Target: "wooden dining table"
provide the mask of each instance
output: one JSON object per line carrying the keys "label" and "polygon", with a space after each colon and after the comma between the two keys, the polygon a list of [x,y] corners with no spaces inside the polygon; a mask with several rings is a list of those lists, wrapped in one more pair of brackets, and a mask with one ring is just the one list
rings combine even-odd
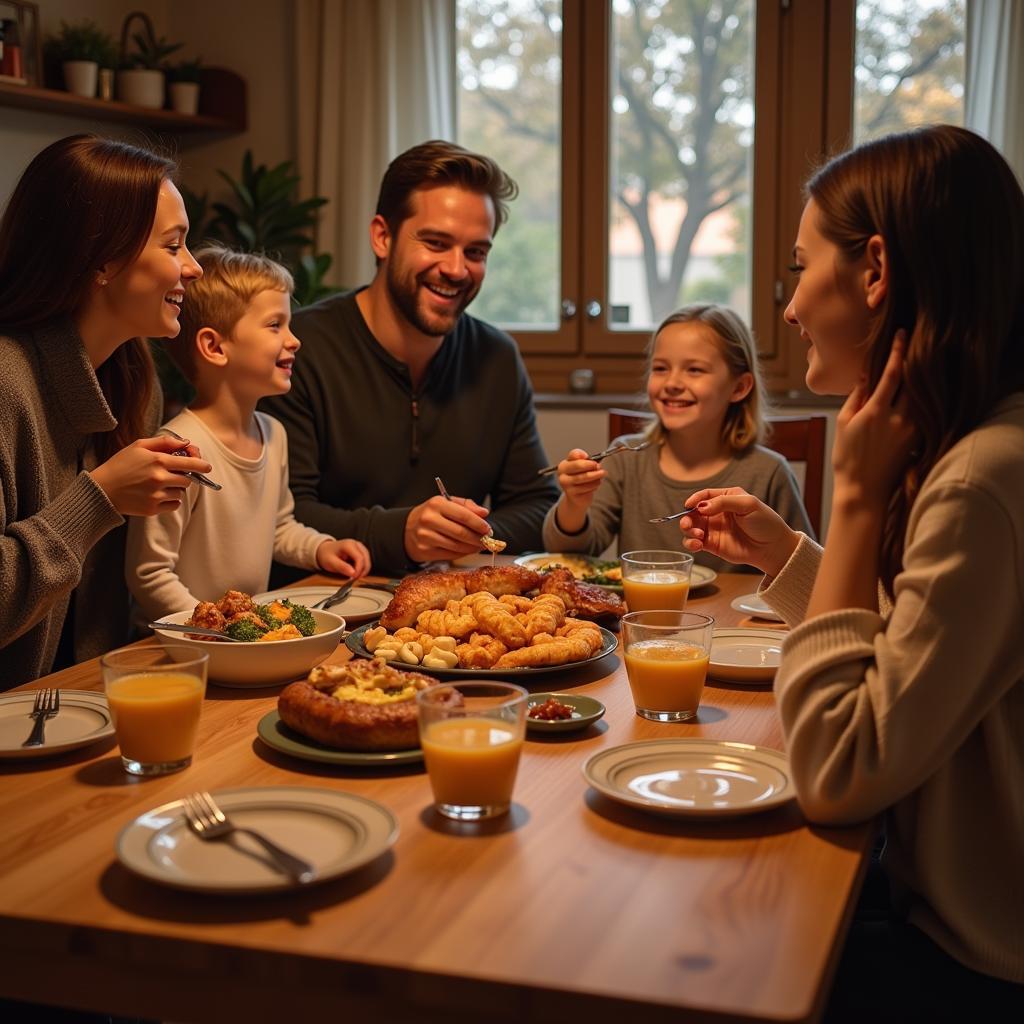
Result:
{"label": "wooden dining table", "polygon": [[[874,827],[826,828],[808,824],[794,800],[773,810],[726,820],[658,817],[611,800],[588,786],[581,767],[597,751],[638,740],[688,736],[784,748],[770,686],[707,682],[697,720],[666,725],[636,716],[621,659],[615,652],[594,663],[539,677],[530,689],[592,695],[606,704],[606,717],[581,733],[528,735],[509,815],[477,824],[448,821],[433,811],[428,778],[419,763],[396,768],[334,766],[296,759],[270,749],[257,737],[257,722],[275,706],[280,687],[245,689],[208,685],[193,764],[179,774],[142,779],[125,774],[113,740],[47,759],[0,763],[0,996],[162,1020],[191,1021],[368,1019],[374,1021],[814,1021],[822,1010],[872,845]],[[399,820],[400,835],[389,851],[352,874],[298,891],[246,897],[176,891],[137,876],[119,862],[114,847],[120,831],[145,811],[194,791],[269,786],[319,787],[361,795],[387,806]],[[736,573],[690,593],[689,609],[713,615],[719,625],[777,626],[732,609],[733,598],[754,591],[759,577]],[[25,688],[103,689],[97,659],[42,678]],[[327,660],[340,663],[350,655],[343,645]],[[303,584],[338,582],[315,576]]]}

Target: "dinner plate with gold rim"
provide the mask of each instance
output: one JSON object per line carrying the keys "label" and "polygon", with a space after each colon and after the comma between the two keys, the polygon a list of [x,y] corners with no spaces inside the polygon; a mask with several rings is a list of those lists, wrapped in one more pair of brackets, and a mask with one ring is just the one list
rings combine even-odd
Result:
{"label": "dinner plate with gold rim", "polygon": [[[362,586],[356,584],[342,600],[330,606],[327,610],[343,617],[348,625],[365,622],[378,618],[390,602],[393,595],[390,591]],[[329,597],[336,592],[337,587],[327,586],[310,586],[306,587],[288,588],[254,595],[253,600],[257,603],[264,604],[276,600],[288,599],[293,603],[308,607],[319,601]]]}
{"label": "dinner plate with gold rim", "polygon": [[332,789],[285,786],[272,786],[219,790],[211,794],[236,826],[253,828],[313,865],[316,877],[303,884],[280,872],[261,847],[243,834],[219,841],[201,840],[186,824],[181,800],[172,801],[145,812],[123,828],[116,842],[117,859],[129,870],[152,881],[178,889],[239,895],[289,890],[315,884],[357,870],[385,852],[395,842],[399,829],[397,819],[385,806],[364,797]]}
{"label": "dinner plate with gold rim", "polygon": [[[456,678],[495,678],[521,680],[528,680],[534,676],[571,670],[598,660],[615,650],[618,642],[617,636],[608,629],[599,626],[602,639],[602,646],[596,653],[583,660],[553,665],[521,668],[493,669],[435,668],[427,666],[392,662],[395,667],[431,675],[441,679]],[[344,642],[355,655],[365,658],[372,658],[373,654],[366,648],[362,638],[367,630],[373,627],[371,623],[362,626],[348,634]]]}
{"label": "dinner plate with gold rim", "polygon": [[257,728],[258,735],[269,746],[278,751],[304,760],[336,765],[382,767],[403,765],[423,761],[423,753],[420,747],[397,751],[364,751],[344,750],[328,747],[298,733],[282,722],[276,709],[269,712],[260,719]]}
{"label": "dinner plate with gold rim", "polygon": [[713,632],[708,671],[711,678],[733,683],[756,684],[771,682],[781,661],[782,644],[787,634],[784,630],[761,628],[729,627],[716,627]]}
{"label": "dinner plate with gold rim", "polygon": [[583,766],[584,777],[592,787],[611,799],[638,809],[665,816],[708,819],[736,817],[777,807],[796,794],[786,756],[780,751],[738,742],[683,738],[671,739],[642,741],[604,749],[591,757]]}
{"label": "dinner plate with gold rim", "polygon": [[0,695],[0,759],[30,759],[53,756],[97,742],[113,735],[114,729],[106,697],[98,692],[60,689],[60,711],[46,721],[43,745],[28,747],[22,746],[32,730],[33,720],[29,717],[37,691],[30,690]]}

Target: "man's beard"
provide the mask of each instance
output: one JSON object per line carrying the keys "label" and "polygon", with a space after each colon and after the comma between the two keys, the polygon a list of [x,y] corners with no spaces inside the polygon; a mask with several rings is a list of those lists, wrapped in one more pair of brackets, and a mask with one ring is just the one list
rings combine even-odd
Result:
{"label": "man's beard", "polygon": [[423,334],[432,337],[443,337],[452,331],[462,313],[475,297],[476,291],[463,291],[458,307],[449,315],[438,314],[431,316],[423,312],[418,301],[419,293],[419,282],[413,277],[411,286],[399,277],[395,269],[389,265],[387,269],[386,280],[389,295],[397,309],[410,324]]}

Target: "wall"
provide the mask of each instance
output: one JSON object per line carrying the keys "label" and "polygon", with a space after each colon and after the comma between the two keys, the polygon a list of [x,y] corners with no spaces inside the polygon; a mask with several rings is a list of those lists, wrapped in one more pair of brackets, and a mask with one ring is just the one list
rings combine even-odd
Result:
{"label": "wall", "polygon": [[[218,0],[217,4],[195,0],[148,0],[145,6],[157,35],[186,44],[172,59],[200,56],[206,65],[229,67],[247,80],[249,97],[249,129],[244,134],[216,139],[209,135],[182,136],[179,152],[183,181],[196,191],[208,190],[214,199],[228,190],[216,172],[221,167],[236,177],[246,148],[252,148],[255,160],[272,165],[293,158],[295,150],[292,115],[294,66],[291,20],[292,5],[286,0]],[[131,141],[147,141],[148,133],[128,125],[0,107],[0,204],[5,201],[29,159],[48,144],[74,132],[89,131]],[[137,0],[90,0],[88,5],[70,0],[44,0],[40,13],[43,36],[58,32],[62,18],[70,23],[89,18],[119,40],[123,17],[140,6]]]}

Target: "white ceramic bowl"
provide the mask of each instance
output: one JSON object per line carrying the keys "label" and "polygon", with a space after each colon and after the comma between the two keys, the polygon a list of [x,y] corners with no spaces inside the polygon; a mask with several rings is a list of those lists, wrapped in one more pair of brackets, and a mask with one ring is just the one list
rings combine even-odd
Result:
{"label": "white ceramic bowl", "polygon": [[[209,654],[208,675],[210,680],[219,684],[236,687],[266,687],[294,681],[305,676],[311,669],[326,659],[341,642],[346,620],[331,612],[312,609],[319,631],[308,637],[276,641],[243,643],[208,639],[194,639],[185,633],[156,629],[155,633],[163,646],[174,645]],[[162,617],[164,621],[182,624],[191,617],[189,610]]]}

